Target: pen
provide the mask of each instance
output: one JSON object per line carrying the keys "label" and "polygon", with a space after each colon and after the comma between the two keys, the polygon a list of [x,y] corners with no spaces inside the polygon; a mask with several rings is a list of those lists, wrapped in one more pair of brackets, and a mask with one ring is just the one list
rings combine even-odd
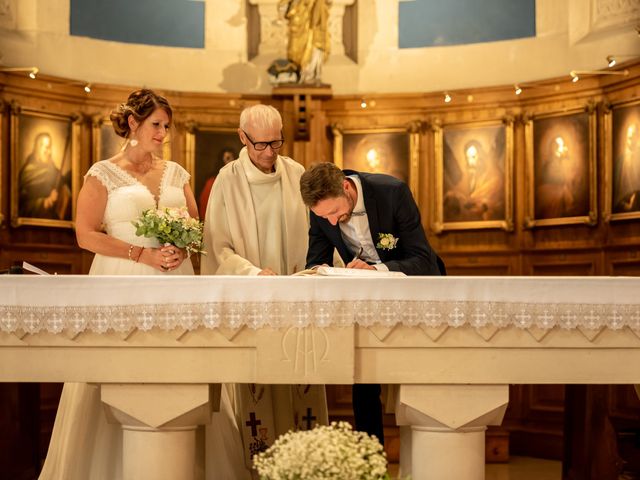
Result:
{"label": "pen", "polygon": [[360,258],[360,256],[363,252],[363,248],[364,247],[360,246],[356,254],[352,260],[352,262]]}

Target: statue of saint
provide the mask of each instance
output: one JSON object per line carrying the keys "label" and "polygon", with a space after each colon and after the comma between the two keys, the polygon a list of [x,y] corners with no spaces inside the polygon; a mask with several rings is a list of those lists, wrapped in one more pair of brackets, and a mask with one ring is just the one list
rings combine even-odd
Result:
{"label": "statue of saint", "polygon": [[322,66],[328,57],[330,49],[330,38],[328,28],[329,0],[280,0],[279,11],[288,20],[289,30],[288,49],[287,53],[288,59],[297,64],[300,69],[299,83],[321,83],[321,76]]}

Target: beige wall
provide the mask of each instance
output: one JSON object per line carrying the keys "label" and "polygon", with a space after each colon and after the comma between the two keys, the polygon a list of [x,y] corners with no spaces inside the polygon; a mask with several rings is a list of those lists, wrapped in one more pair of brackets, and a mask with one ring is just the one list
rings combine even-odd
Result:
{"label": "beige wall", "polygon": [[[457,46],[398,50],[398,2],[411,0],[357,0],[359,21],[358,34],[358,65],[343,55],[333,55],[326,64],[323,80],[332,85],[334,94],[413,92],[431,92],[516,83],[567,75],[571,69],[605,69],[607,54],[640,54],[640,39],[635,29],[640,23],[640,7],[637,2],[618,2],[610,0],[537,0],[537,38]],[[90,82],[149,87],[183,91],[257,93],[265,94],[271,91],[265,70],[276,55],[271,52],[247,61],[246,14],[243,0],[206,0],[205,49],[192,49],[136,45],[69,36],[69,0],[0,0],[0,61],[6,66],[38,66],[43,73]],[[275,0],[250,0],[257,5],[273,4]],[[333,4],[349,3],[341,0]]]}

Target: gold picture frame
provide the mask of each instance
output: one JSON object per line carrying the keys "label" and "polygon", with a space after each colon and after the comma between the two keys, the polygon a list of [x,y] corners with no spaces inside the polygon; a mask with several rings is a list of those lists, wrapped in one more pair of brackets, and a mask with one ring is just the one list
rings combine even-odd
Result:
{"label": "gold picture frame", "polygon": [[[389,174],[404,181],[409,187],[414,199],[418,200],[420,135],[422,124],[418,121],[413,121],[403,127],[399,127],[368,129],[345,129],[339,124],[332,125],[334,140],[333,156],[335,165],[342,169],[350,169],[364,172]],[[406,162],[401,161],[402,156],[406,156]]]}
{"label": "gold picture frame", "polygon": [[239,152],[243,146],[237,132],[237,127],[208,125],[201,125],[191,122],[186,125],[185,147],[186,157],[186,170],[191,174],[190,185],[197,201],[200,218],[204,218],[208,198],[212,184],[219,171],[228,161],[238,158]]}
{"label": "gold picture frame", "polygon": [[[603,217],[605,222],[621,220],[631,220],[640,218],[640,99],[636,99],[604,106],[604,159],[605,163],[604,174],[604,188]],[[623,187],[627,192],[622,191]]]}
{"label": "gold picture frame", "polygon": [[82,117],[78,115],[65,115],[28,109],[12,104],[10,115],[11,169],[11,224],[15,227],[26,225],[73,228],[79,187],[79,148]]}
{"label": "gold picture frame", "polygon": [[583,224],[595,226],[597,222],[597,185],[596,140],[597,124],[595,104],[591,103],[583,107],[533,116],[525,114],[526,199],[524,224],[525,228],[531,228],[562,225]]}
{"label": "gold picture frame", "polygon": [[3,198],[2,185],[3,187],[3,166],[4,162],[1,154],[4,150],[4,139],[3,135],[4,129],[4,124],[5,108],[6,106],[4,101],[0,100],[0,227],[1,229],[4,223],[3,204],[2,200]]}
{"label": "gold picture frame", "polygon": [[116,135],[113,129],[111,119],[107,116],[97,115],[91,118],[92,138],[92,164],[112,157],[120,151],[121,151],[126,141],[125,139]]}
{"label": "gold picture frame", "polygon": [[513,201],[514,121],[511,116],[500,119],[476,122],[441,125],[437,122],[431,125],[434,135],[435,159],[435,184],[431,202],[435,209],[432,227],[435,233],[454,230],[491,229],[513,230]]}

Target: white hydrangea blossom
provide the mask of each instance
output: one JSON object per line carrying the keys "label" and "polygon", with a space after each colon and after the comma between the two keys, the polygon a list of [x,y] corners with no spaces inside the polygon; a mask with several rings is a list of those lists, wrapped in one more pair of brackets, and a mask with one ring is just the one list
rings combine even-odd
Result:
{"label": "white hydrangea blossom", "polygon": [[289,432],[279,437],[269,449],[254,456],[254,466],[258,472],[261,480],[365,480],[388,479],[386,455],[378,439],[363,432],[354,431],[348,422],[333,422],[328,426],[318,426],[312,430]]}

